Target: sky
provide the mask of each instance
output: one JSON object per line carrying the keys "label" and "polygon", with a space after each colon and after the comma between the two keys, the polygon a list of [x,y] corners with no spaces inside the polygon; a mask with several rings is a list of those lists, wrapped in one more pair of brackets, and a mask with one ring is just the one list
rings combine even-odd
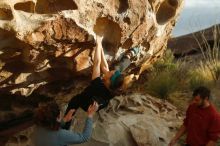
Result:
{"label": "sky", "polygon": [[184,7],[182,11],[175,27],[172,33],[174,37],[175,36],[179,36],[193,32],[212,26],[212,25],[220,23],[220,0],[185,0],[184,5]]}

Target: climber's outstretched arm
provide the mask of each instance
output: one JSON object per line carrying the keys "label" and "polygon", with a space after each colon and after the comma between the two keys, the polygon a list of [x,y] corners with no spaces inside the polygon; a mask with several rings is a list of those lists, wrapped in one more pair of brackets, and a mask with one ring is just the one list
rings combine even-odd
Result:
{"label": "climber's outstretched arm", "polygon": [[104,53],[103,46],[101,49],[101,70],[104,74],[109,71],[109,67],[106,59]]}
{"label": "climber's outstretched arm", "polygon": [[100,72],[101,58],[101,54],[102,46],[101,41],[102,43],[102,38],[98,36],[97,35],[96,44],[97,42],[97,47],[95,48],[94,61],[93,67],[92,80],[96,79],[94,78],[100,77]]}

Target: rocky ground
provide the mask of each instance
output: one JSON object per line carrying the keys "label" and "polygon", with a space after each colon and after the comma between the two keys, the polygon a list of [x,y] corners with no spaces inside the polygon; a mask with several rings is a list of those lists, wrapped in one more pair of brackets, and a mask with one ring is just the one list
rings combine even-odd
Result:
{"label": "rocky ground", "polygon": [[[175,106],[166,101],[161,100],[150,96],[150,95],[138,93],[132,93],[125,95],[116,97],[111,103],[108,108],[101,111],[96,116],[94,120],[94,126],[93,133],[91,141],[81,145],[88,146],[108,146],[112,145],[117,146],[133,146],[137,145],[148,146],[163,146],[167,145],[169,141],[178,128],[182,123],[182,117],[179,113]],[[20,146],[18,145],[26,146],[31,145],[30,136],[35,127],[31,127],[19,133],[12,137],[6,145],[9,146]],[[81,131],[84,124],[84,120],[86,115],[84,111],[78,110],[76,115],[72,128],[77,131]],[[67,97],[60,95],[61,100]]]}

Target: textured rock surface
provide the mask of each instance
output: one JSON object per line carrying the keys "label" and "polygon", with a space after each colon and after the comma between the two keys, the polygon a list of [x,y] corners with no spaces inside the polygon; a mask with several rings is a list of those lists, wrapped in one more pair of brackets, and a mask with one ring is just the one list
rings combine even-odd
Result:
{"label": "textured rock surface", "polygon": [[116,61],[121,54],[130,48],[139,45],[143,48],[140,56],[135,63],[135,66],[129,68],[127,72],[138,74],[147,68],[147,66],[161,56],[164,51],[172,29],[175,24],[178,15],[182,4],[182,0],[162,0],[164,1],[152,0],[131,1],[125,0],[74,0],[65,0],[61,1],[55,0],[0,0],[0,46],[1,74],[0,86],[2,91],[10,91],[13,93],[20,93],[26,96],[30,94],[38,87],[54,80],[63,80],[60,76],[62,74],[66,80],[73,78],[79,75],[89,76],[93,58],[93,48],[95,47],[94,34],[104,35],[103,46],[110,65]]}
{"label": "textured rock surface", "polygon": [[[97,122],[94,127],[93,140],[97,142],[101,145],[107,145],[122,146],[120,145],[132,146],[136,145],[141,146],[161,146],[168,145],[169,141],[173,135],[172,130],[175,130],[177,125],[181,124],[181,120],[179,119],[177,109],[169,103],[158,100],[153,98],[148,95],[134,94],[129,95],[117,97],[112,102],[113,107],[111,107],[110,111],[106,113],[106,112],[101,113],[102,122]],[[97,145],[93,141],[84,145]]]}
{"label": "textured rock surface", "polygon": [[[163,146],[167,145],[181,123],[182,125],[182,117],[179,116],[177,110],[174,106],[167,102],[162,101],[154,98],[148,95],[144,95],[139,93],[134,93],[123,96],[119,96],[112,100],[111,106],[105,110],[100,111],[100,115],[95,117],[94,122],[94,126],[92,138],[89,142],[80,145],[87,146]],[[17,134],[8,141],[7,146],[18,146],[19,144],[24,145],[30,145],[31,141],[29,139],[34,128],[32,127],[28,129]],[[83,111],[79,110],[75,116],[75,120],[72,128],[77,131],[81,131],[83,127],[86,114]]]}
{"label": "textured rock surface", "polygon": [[[13,118],[25,111],[26,106],[23,102],[27,103],[28,106],[33,93],[51,93],[56,94],[60,91],[76,90],[76,85],[80,84],[85,81],[87,84],[91,73],[91,67],[93,63],[93,50],[96,45],[94,38],[95,34],[105,36],[102,43],[104,48],[106,57],[111,68],[119,59],[122,54],[132,47],[141,46],[141,54],[133,64],[125,72],[128,76],[134,74],[138,75],[163,54],[172,29],[174,26],[182,6],[182,0],[129,0],[39,0],[0,0],[0,89],[1,93],[21,95],[26,99],[17,106],[13,106],[13,98],[6,99],[4,94],[0,94],[3,103],[8,102],[7,109],[1,110],[0,119],[4,119],[6,112],[13,112]],[[131,127],[134,125],[129,125],[130,134],[124,132],[126,137],[137,137],[138,133],[142,132],[142,127]],[[137,109],[137,113],[129,115],[129,112],[125,113],[134,118],[139,111],[145,112],[145,108],[140,107],[131,107],[131,112]],[[121,119],[116,118],[112,115],[112,121],[122,120],[127,117],[120,116]],[[133,142],[141,143],[145,143],[145,140],[140,142],[138,138],[133,138]],[[63,97],[62,102],[67,102],[70,98]],[[114,137],[108,136],[107,143]],[[23,141],[27,140],[24,136],[20,136]],[[115,140],[114,144],[123,143]],[[100,139],[99,134],[94,140]],[[143,119],[147,114],[141,114]],[[123,129],[121,125],[114,125]],[[136,122],[144,123],[144,120]],[[28,108],[32,110],[35,106]],[[104,143],[97,142],[101,145]]]}

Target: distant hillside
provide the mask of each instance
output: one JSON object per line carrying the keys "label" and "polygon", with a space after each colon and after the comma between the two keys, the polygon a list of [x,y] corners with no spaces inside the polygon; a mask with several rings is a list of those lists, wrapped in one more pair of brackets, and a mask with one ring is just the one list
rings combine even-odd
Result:
{"label": "distant hillside", "polygon": [[214,43],[215,37],[218,41],[220,37],[220,24],[208,28],[197,32],[174,38],[171,38],[168,42],[168,48],[170,48],[174,53],[175,57],[183,57],[183,56],[196,54],[200,52],[200,46],[202,46],[202,48],[207,48],[205,47],[208,43],[211,48],[212,48]]}

